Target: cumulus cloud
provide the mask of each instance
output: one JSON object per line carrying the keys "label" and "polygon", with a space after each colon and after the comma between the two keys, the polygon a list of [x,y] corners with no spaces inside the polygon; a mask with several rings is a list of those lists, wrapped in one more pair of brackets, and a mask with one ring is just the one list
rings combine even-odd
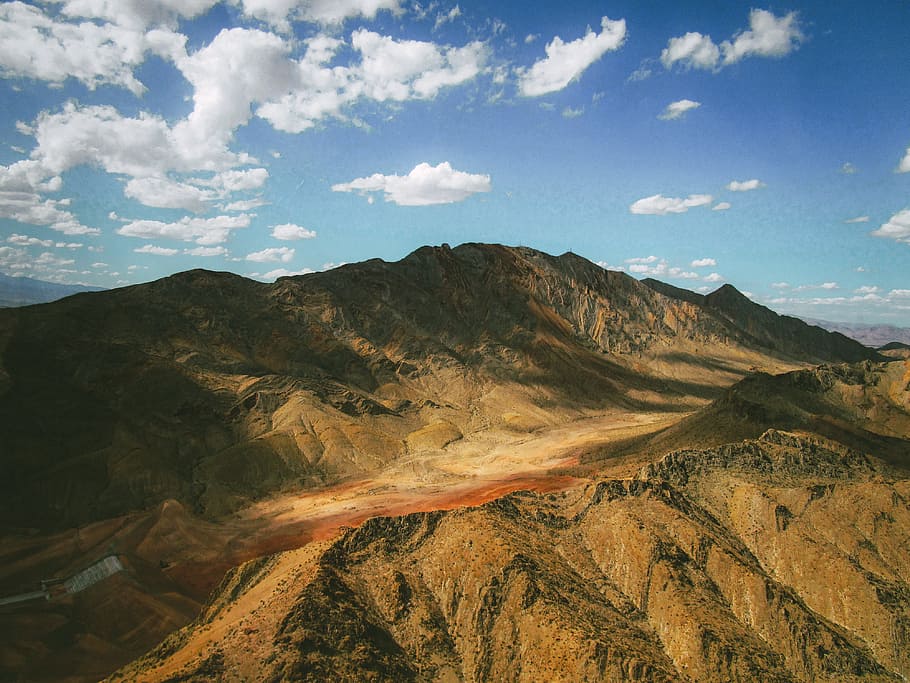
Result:
{"label": "cumulus cloud", "polygon": [[879,287],[870,285],[864,285],[854,290],[854,294],[860,295],[877,294],[881,291]]}
{"label": "cumulus cloud", "polygon": [[374,174],[368,177],[358,178],[350,182],[333,185],[332,190],[336,192],[357,192],[364,196],[374,192],[384,192],[385,200],[404,206],[421,206],[452,203],[464,200],[476,193],[491,191],[491,176],[484,174],[473,174],[454,170],[448,162],[443,162],[434,167],[426,163],[418,164],[407,176]]}
{"label": "cumulus cloud", "polygon": [[168,223],[152,220],[137,220],[128,223],[117,230],[119,235],[149,239],[170,239],[184,241],[195,241],[198,245],[209,246],[225,242],[233,230],[248,227],[252,218],[247,214],[242,214],[237,216],[218,216],[210,218],[195,218],[185,217],[176,222]]}
{"label": "cumulus cloud", "polygon": [[273,226],[271,237],[281,240],[296,240],[311,239],[316,237],[316,232],[292,223]]}
{"label": "cumulus cloud", "polygon": [[386,10],[397,14],[402,11],[400,0],[241,0],[244,14],[264,21],[282,30],[289,30],[289,19],[296,21],[304,21],[329,25],[338,25],[350,18],[362,17],[366,19],[374,19],[379,11]]}
{"label": "cumulus cloud", "polygon": [[859,171],[853,164],[849,162],[845,162],[841,167],[840,172],[845,175],[851,175],[855,174]]}
{"label": "cumulus cloud", "polygon": [[667,46],[661,53],[661,61],[668,70],[675,64],[679,63],[688,68],[696,68],[710,70],[715,69],[720,59],[720,50],[710,37],[697,32],[688,32],[682,36],[670,38]]}
{"label": "cumulus cloud", "polygon": [[221,0],[45,0],[51,3],[62,5],[61,12],[67,16],[100,19],[129,28],[142,29],[151,26],[164,25],[175,29],[178,19],[190,19],[202,14]]}
{"label": "cumulus cloud", "polygon": [[206,211],[208,207],[208,203],[217,197],[214,192],[206,191],[186,183],[177,182],[165,177],[148,177],[144,178],[133,178],[125,185],[124,195],[150,207],[183,209],[198,213]]}
{"label": "cumulus cloud", "polygon": [[274,128],[287,132],[298,133],[312,127],[327,117],[345,118],[344,109],[361,100],[401,102],[412,99],[432,99],[443,89],[470,81],[482,72],[488,57],[488,48],[478,40],[462,47],[440,46],[430,42],[410,40],[399,41],[387,36],[361,29],[352,33],[350,46],[360,55],[360,62],[347,67],[327,67],[327,62],[345,45],[343,41],[325,36],[317,36],[311,40],[304,58],[296,63],[295,84],[290,90],[277,92],[257,109],[257,115],[269,121]]}
{"label": "cumulus cloud", "polygon": [[565,107],[561,113],[562,117],[569,119],[576,118],[584,114],[584,108],[582,107],[577,108]]}
{"label": "cumulus cloud", "polygon": [[804,39],[796,12],[791,12],[779,18],[767,10],[752,9],[749,16],[750,29],[737,32],[731,40],[723,41],[718,47],[710,36],[693,31],[670,39],[667,46],[661,53],[661,61],[668,70],[678,63],[682,67],[715,71],[721,68],[738,62],[747,57],[782,57],[795,50]]}
{"label": "cumulus cloud", "polygon": [[670,103],[658,117],[660,120],[674,120],[684,117],[686,113],[701,106],[699,102],[687,99],[684,99]]}
{"label": "cumulus cloud", "polygon": [[686,198],[665,197],[659,193],[636,201],[630,207],[630,213],[641,215],[662,215],[684,213],[691,208],[708,205],[713,201],[713,197],[707,194],[691,195]]}
{"label": "cumulus cloud", "polygon": [[101,233],[99,229],[85,226],[67,209],[69,200],[47,199],[41,195],[45,192],[57,192],[62,184],[62,179],[37,160],[23,160],[7,166],[0,166],[0,217],[25,224],[47,226],[59,232],[70,235],[92,235]]}
{"label": "cumulus cloud", "polygon": [[309,268],[304,268],[300,270],[293,271],[285,268],[278,268],[265,273],[251,273],[250,276],[251,277],[265,281],[273,281],[282,277],[291,277],[314,273],[315,271]]}
{"label": "cumulus cloud", "polygon": [[127,27],[109,23],[98,24],[91,22],[72,23],[51,18],[42,9],[19,2],[0,3],[0,73],[5,77],[22,77],[60,84],[73,77],[92,90],[101,85],[111,85],[123,87],[138,95],[145,91],[145,86],[135,78],[133,70],[145,60],[145,55],[148,50],[160,53],[176,40],[176,34],[159,28],[147,34]]}
{"label": "cumulus cloud", "polygon": [[883,238],[892,239],[901,243],[910,244],[910,209],[903,209],[891,217],[889,221],[880,226],[877,230],[871,232],[871,235]]}
{"label": "cumulus cloud", "polygon": [[458,84],[474,78],[479,74],[487,56],[487,49],[482,42],[476,41],[463,47],[441,47],[429,42],[409,40],[397,41],[392,38],[362,29],[352,33],[351,44],[362,56],[359,74],[365,96],[381,102],[388,100],[401,101],[412,98],[425,99],[434,97],[444,87]]}
{"label": "cumulus cloud", "polygon": [[60,173],[80,165],[97,166],[110,173],[139,177],[163,176],[170,170],[183,172],[203,170],[217,171],[224,170],[249,161],[247,155],[230,153],[224,144],[213,143],[207,146],[202,144],[183,145],[163,118],[141,112],[137,117],[124,117],[112,106],[78,106],[70,101],[58,113],[42,112],[32,128],[37,144],[31,155],[51,173]]}
{"label": "cumulus cloud", "polygon": [[859,216],[843,221],[848,224],[866,223],[870,221],[870,217],[865,215]]}
{"label": "cumulus cloud", "polygon": [[712,206],[712,211],[725,211],[731,208],[732,205],[728,202],[718,202],[713,208]]}
{"label": "cumulus cloud", "polygon": [[601,33],[596,33],[589,27],[584,37],[567,43],[557,36],[545,47],[546,57],[538,61],[530,68],[519,73],[519,92],[525,96],[538,96],[561,90],[580,77],[587,68],[602,57],[606,52],[615,50],[622,46],[626,36],[626,27],[625,20],[611,20],[605,16],[601,19]]}
{"label": "cumulus cloud", "polygon": [[769,11],[760,9],[752,9],[749,16],[750,29],[736,34],[731,41],[725,41],[721,47],[724,52],[724,64],[731,64],[749,56],[772,57],[782,57],[793,51],[804,39],[796,13],[791,12],[781,17],[777,17]]}
{"label": "cumulus cloud", "polygon": [[626,259],[625,263],[630,265],[624,268],[620,267],[611,269],[625,270],[636,275],[652,277],[658,277],[674,279],[694,280],[700,277],[698,273],[674,266],[670,266],[666,259],[658,259],[658,257],[652,255],[647,257],[639,257]]}
{"label": "cumulus cloud", "polygon": [[703,281],[712,283],[721,282],[725,279],[723,276],[716,272],[713,272],[703,278],[702,277]]}
{"label": "cumulus cloud", "polygon": [[47,248],[54,246],[54,240],[43,240],[33,237],[14,233],[6,239],[9,243],[21,246],[39,246]]}
{"label": "cumulus cloud", "polygon": [[179,249],[166,248],[150,244],[147,244],[133,250],[134,252],[161,256],[172,256],[179,253]]}
{"label": "cumulus cloud", "polygon": [[743,192],[750,191],[764,187],[764,183],[757,179],[750,179],[752,180],[740,181],[732,180],[726,187],[727,190],[735,192]]}
{"label": "cumulus cloud", "polygon": [[694,260],[690,263],[691,267],[696,268],[714,266],[716,266],[716,260],[709,257]]}
{"label": "cumulus cloud", "polygon": [[226,256],[229,252],[224,246],[206,247],[200,246],[190,249],[184,249],[184,254],[200,257]]}
{"label": "cumulus cloud", "polygon": [[247,261],[260,262],[282,262],[286,263],[291,261],[295,254],[295,249],[286,247],[270,247],[257,252],[250,253],[245,257]]}

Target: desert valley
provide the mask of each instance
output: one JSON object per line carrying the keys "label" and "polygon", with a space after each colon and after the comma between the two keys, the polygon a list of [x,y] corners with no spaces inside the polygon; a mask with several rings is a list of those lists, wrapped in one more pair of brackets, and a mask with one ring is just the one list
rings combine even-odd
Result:
{"label": "desert valley", "polygon": [[[0,310],[0,438],[3,467],[0,598],[38,593],[37,598],[0,604],[0,679],[13,681],[406,680],[817,681],[906,680],[910,667],[910,360],[771,312],[727,285],[705,295],[607,270],[571,253],[555,257],[528,248],[468,244],[421,248],[396,263],[374,260],[264,284],[226,273],[194,270],[142,285],[72,296],[54,303]],[[81,589],[71,579],[108,557],[119,563]]]}

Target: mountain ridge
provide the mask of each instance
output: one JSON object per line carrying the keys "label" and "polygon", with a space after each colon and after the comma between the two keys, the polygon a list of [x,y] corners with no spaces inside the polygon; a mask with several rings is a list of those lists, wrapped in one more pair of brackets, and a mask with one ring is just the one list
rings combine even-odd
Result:
{"label": "mountain ridge", "polygon": [[756,364],[790,364],[846,355],[877,356],[857,343],[818,344],[814,335],[801,347],[788,326],[756,335],[756,326],[773,313],[733,296],[734,305],[700,306],[664,295],[626,275],[608,271],[573,254],[551,256],[529,248],[472,244],[421,248],[397,262],[374,260],[266,284],[228,273],[193,270],[150,283],[69,298],[45,306],[0,310],[0,436],[9,446],[3,460],[9,471],[4,519],[41,525],[82,523],[175,498],[212,516],[287,486],[316,487],[377,470],[408,451],[408,435],[429,427],[459,436],[512,422],[546,424],[610,407],[675,409],[704,402]]}

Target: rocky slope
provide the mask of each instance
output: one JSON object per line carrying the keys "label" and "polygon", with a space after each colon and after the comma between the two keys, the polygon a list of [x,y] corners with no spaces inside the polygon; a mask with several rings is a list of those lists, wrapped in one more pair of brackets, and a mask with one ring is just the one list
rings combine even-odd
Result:
{"label": "rocky slope", "polygon": [[556,258],[529,249],[469,244],[454,249],[425,247],[394,264],[376,260],[266,285],[225,273],[191,271],[145,285],[73,297],[51,304],[0,311],[0,439],[5,476],[0,484],[0,519],[5,527],[60,528],[118,515],[172,498],[211,518],[277,490],[315,487],[376,471],[415,448],[437,448],[481,429],[551,424],[616,407],[632,410],[680,410],[704,403],[755,365],[780,370],[799,362],[875,356],[874,352],[817,330],[797,329],[728,289],[700,300],[664,294],[625,275],[604,270],[570,253]]}
{"label": "rocky slope", "polygon": [[247,563],[229,574],[200,618],[110,680],[189,681],[230,676],[246,680],[335,680],[800,681],[900,681],[910,674],[910,482],[874,459],[830,441],[772,430],[757,439],[703,451],[674,451],[629,479],[604,480],[560,494],[516,493],[480,507],[371,520],[335,540]]}
{"label": "rocky slope", "polygon": [[833,439],[864,452],[872,453],[898,467],[910,468],[910,361],[898,359],[887,363],[866,362],[854,364],[826,365],[774,375],[760,372],[750,375],[728,389],[714,402],[659,433],[613,445],[607,449],[586,454],[582,461],[592,465],[627,454],[658,456],[673,449],[714,446],[735,439],[756,438],[769,428],[802,430]]}

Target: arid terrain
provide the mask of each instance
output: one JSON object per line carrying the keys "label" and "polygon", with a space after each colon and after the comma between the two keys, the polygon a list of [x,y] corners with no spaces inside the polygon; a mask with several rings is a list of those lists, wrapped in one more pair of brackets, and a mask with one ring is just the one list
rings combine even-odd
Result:
{"label": "arid terrain", "polygon": [[145,285],[75,296],[50,304],[0,311],[0,439],[4,472],[0,502],[0,597],[36,591],[43,580],[69,577],[103,557],[117,555],[126,569],[76,594],[0,606],[0,679],[17,681],[165,680],[900,680],[910,674],[910,505],[910,363],[754,304],[729,285],[705,296],[602,269],[570,253],[555,258],[529,249],[469,244],[422,248],[399,262],[370,261],[265,285],[222,272],[192,271]]}

